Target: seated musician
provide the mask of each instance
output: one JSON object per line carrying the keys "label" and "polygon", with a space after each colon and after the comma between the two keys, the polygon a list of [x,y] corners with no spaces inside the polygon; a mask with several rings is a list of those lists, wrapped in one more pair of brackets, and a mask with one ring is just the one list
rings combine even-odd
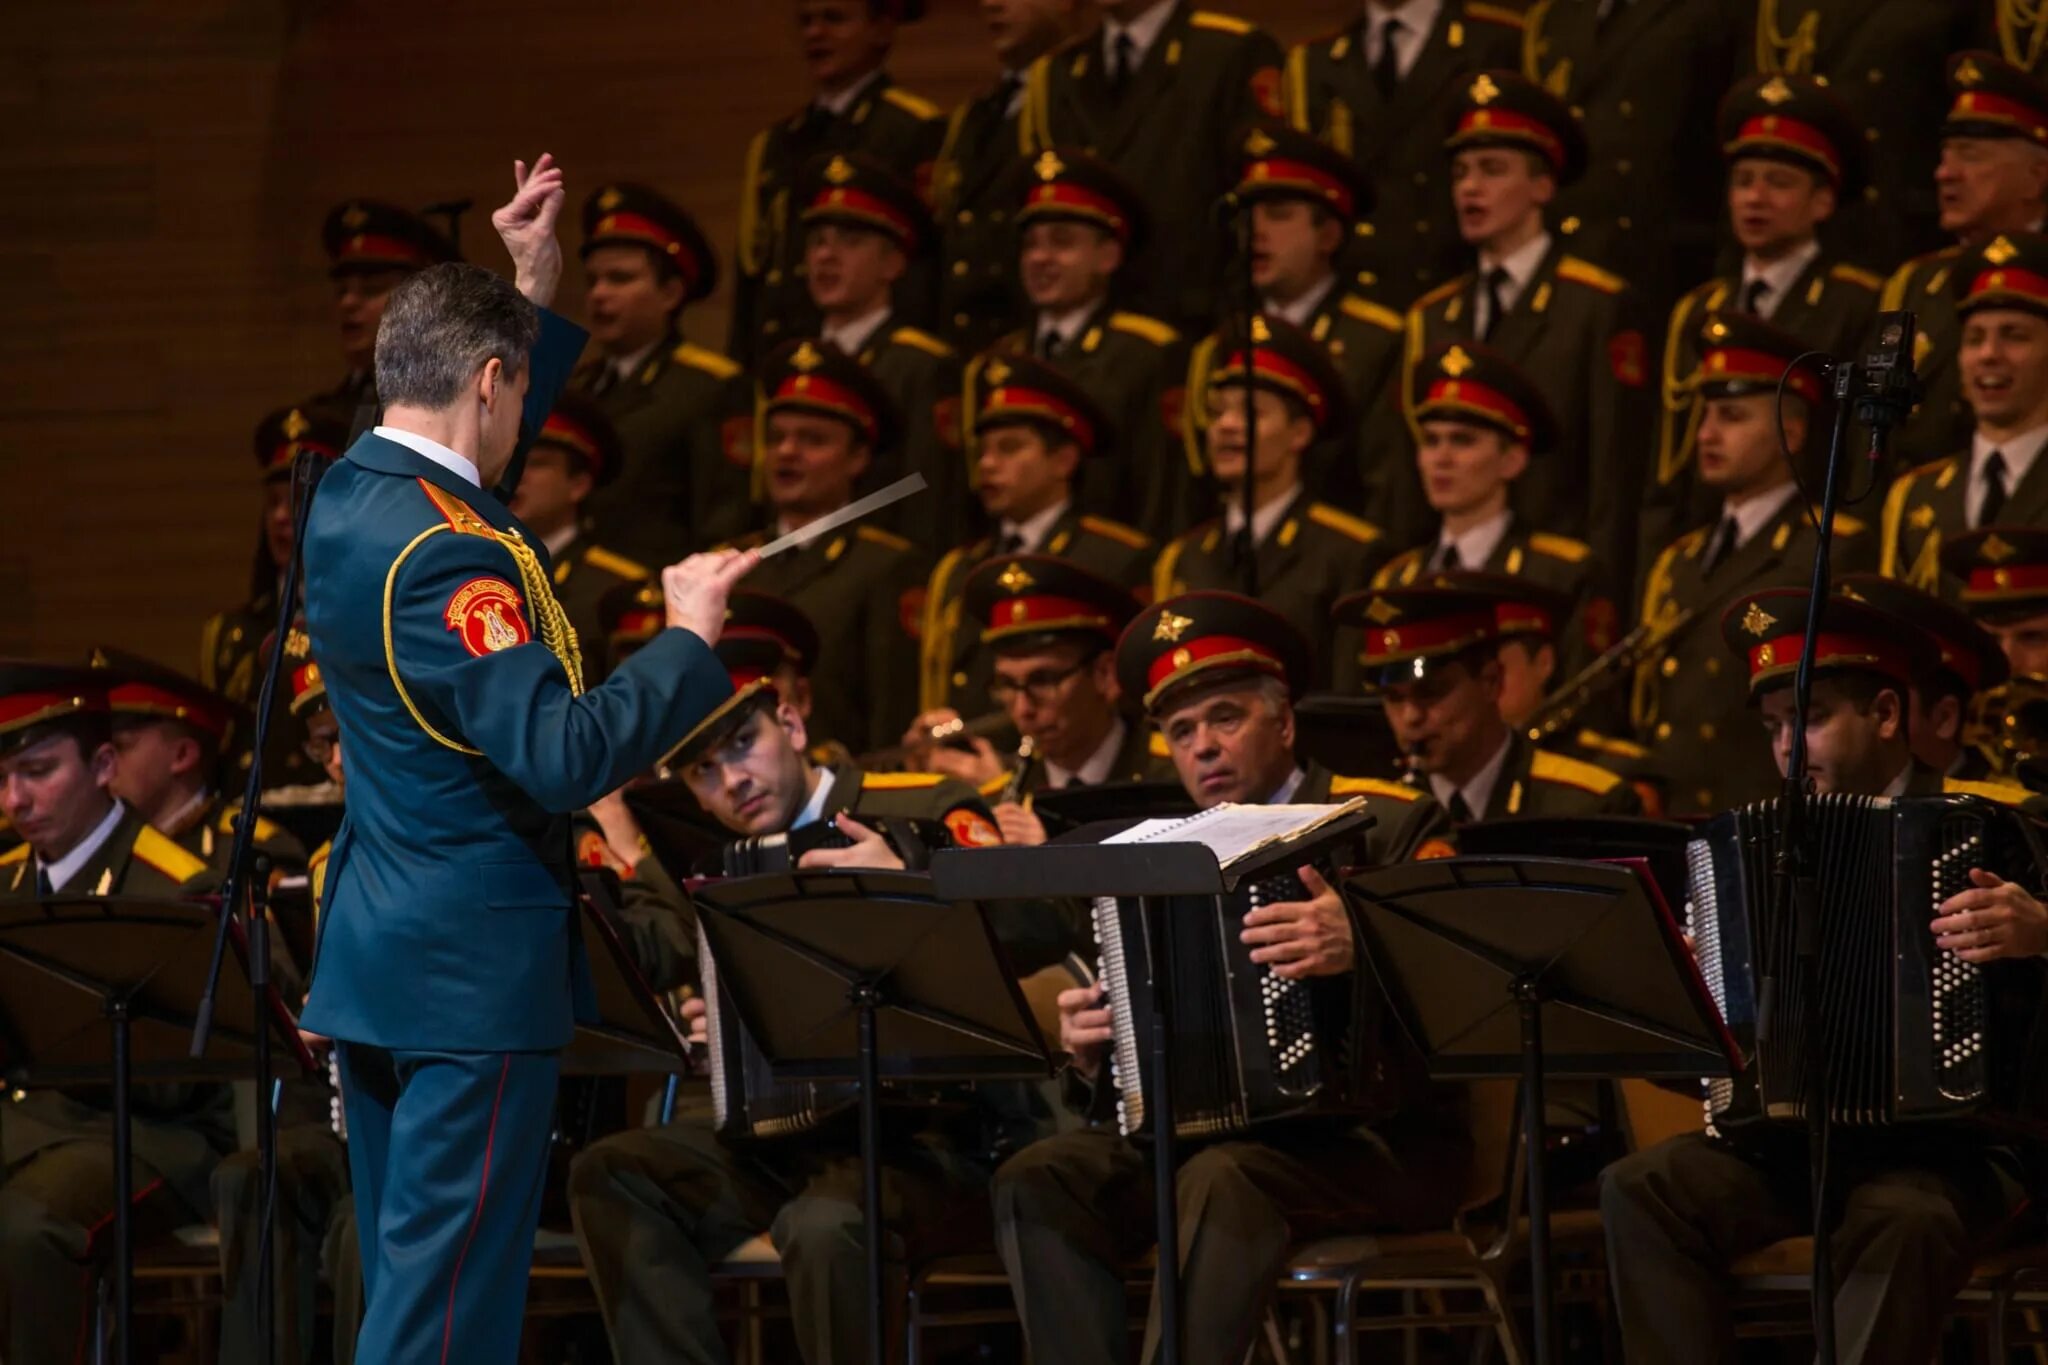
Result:
{"label": "seated musician", "polygon": [[1837,581],[1837,591],[1909,621],[1935,643],[1937,652],[1923,657],[1923,672],[1913,680],[1908,696],[1908,732],[1914,760],[1949,779],[1948,789],[2000,799],[2026,799],[2025,789],[2000,790],[2007,785],[1985,781],[1993,775],[1983,748],[1969,742],[1966,731],[1974,695],[2005,683],[2010,673],[1997,639],[1959,606],[1905,582],[1873,573],[1847,574]]}
{"label": "seated musician", "polygon": [[[0,661],[0,808],[25,841],[0,857],[0,907],[17,908],[47,895],[170,898],[212,889],[213,877],[205,862],[177,846],[111,793],[116,764],[103,678],[80,668]],[[90,1337],[95,1278],[88,1270],[110,1252],[115,1184],[110,1090],[37,1090],[5,1104],[0,1119],[0,1359],[11,1365],[67,1365]],[[208,1174],[235,1142],[231,1097],[225,1085],[138,1085],[133,1089],[133,1208],[138,1239],[205,1219]],[[34,1001],[0,1001],[0,1010],[34,1008]]]}
{"label": "seated musician", "polygon": [[[1632,1361],[1716,1363],[1733,1359],[1737,1350],[1726,1292],[1729,1260],[1810,1228],[1805,1131],[1757,1125],[1720,1135],[1686,1134],[1630,1156],[1604,1171],[1600,1198],[1625,1354]],[[1956,1129],[1879,1129],[1834,1132],[1831,1151],[1840,1222],[1834,1238],[1838,1353],[1843,1365],[1922,1365],[1934,1356],[1949,1301],[1969,1276],[1973,1257],[2025,1204],[2014,1153]],[[1922,796],[1942,792],[1941,775],[1913,760],[1906,697],[1919,658],[1934,647],[1905,620],[1839,595],[1824,603],[1806,736],[1812,785],[1821,793]],[[1793,720],[1792,686],[1811,598],[1805,589],[1777,588],[1751,594],[1731,604],[1720,625],[1727,648],[1747,665],[1750,692],[1782,770],[1789,762]],[[1942,903],[1933,924],[1937,944],[1969,962],[2048,951],[2048,911],[2024,889],[1977,868],[1973,886]]]}
{"label": "seated musician", "polygon": [[1332,612],[1338,622],[1362,629],[1362,662],[1376,674],[1388,721],[1398,743],[1425,776],[1431,791],[1457,824],[1516,815],[1639,815],[1642,804],[1630,784],[1606,768],[1536,748],[1503,718],[1503,639],[1553,636],[1569,600],[1526,579],[1491,574],[1439,573],[1424,576],[1410,586],[1383,586],[1346,598]]}
{"label": "seated musician", "polygon": [[987,559],[970,574],[962,588],[964,613],[992,661],[988,697],[1033,746],[1030,759],[1005,762],[985,739],[975,738],[972,750],[934,747],[923,765],[976,783],[991,802],[1006,843],[1043,843],[1047,832],[1025,800],[1036,792],[1116,782],[1172,780],[1172,766],[1154,752],[1150,728],[1125,712],[1116,677],[1115,644],[1140,605],[1130,591],[1067,560],[1049,555],[1020,555]]}
{"label": "seated musician", "polygon": [[[1449,1219],[1470,1153],[1462,1125],[1448,1105],[1423,1101],[1394,1110],[1391,1120],[1367,1130],[1335,1116],[1261,1130],[1260,1138],[1211,1141],[1190,1153],[1178,1174],[1184,1319],[1182,1359],[1190,1365],[1239,1365],[1252,1341],[1292,1239],[1322,1230],[1432,1226]],[[1118,677],[1164,732],[1183,785],[1197,803],[1322,803],[1362,795],[1378,819],[1366,851],[1369,861],[1399,861],[1444,827],[1442,811],[1427,797],[1397,784],[1338,777],[1295,758],[1293,701],[1311,668],[1309,647],[1286,621],[1258,603],[1224,592],[1195,592],[1157,604],[1135,618],[1117,646]],[[1110,1008],[1099,985],[1062,993],[1061,1044],[1073,1060],[1062,1078],[1070,1101],[1090,1126],[1036,1143],[998,1169],[994,1186],[997,1235],[1032,1359],[1066,1365],[1122,1365],[1127,1359],[1123,1266],[1146,1248],[1154,1222],[1145,1153],[1116,1131],[1114,1086],[1104,1066],[1112,1031]],[[1352,972],[1357,962],[1351,926],[1337,894],[1315,867],[1298,870],[1311,900],[1264,905],[1244,917],[1252,959],[1290,981]],[[1403,1097],[1417,1065],[1402,1046],[1385,1068]],[[1157,1358],[1157,1310],[1146,1337],[1146,1361]]]}
{"label": "seated musician", "polygon": [[[730,1144],[702,1116],[612,1135],[580,1153],[571,1168],[569,1202],[581,1251],[619,1365],[726,1360],[708,1269],[752,1237],[767,1233],[782,1256],[795,1334],[805,1360],[859,1361],[865,1358],[866,1290],[858,1144],[849,1119],[805,1134]],[[808,756],[805,717],[771,680],[792,657],[782,631],[748,628],[735,620],[716,645],[735,682],[735,697],[684,740],[667,762],[709,814],[736,836],[757,836],[814,829],[834,821],[851,846],[804,851],[801,867],[902,868],[903,853],[884,836],[883,820],[914,819],[943,824],[956,844],[971,846],[1000,842],[986,808],[973,789],[934,774],[867,773],[849,762],[821,765]],[[988,1152],[1029,1135],[1000,1131],[1020,1120],[984,1088],[986,1102],[914,1119],[884,1111],[884,1198],[892,1213],[893,1258],[986,1246]],[[1025,916],[1017,937],[1001,916],[996,926],[1021,971],[1055,960],[1067,950],[1066,936]],[[696,976],[688,949],[642,963],[657,991],[675,988]],[[693,999],[683,1009],[694,1038],[705,1037],[704,1003]]]}
{"label": "seated musician", "polygon": [[2026,525],[1999,524],[1955,537],[1942,546],[1943,570],[1961,584],[1960,599],[1965,610],[1995,637],[2014,677],[2048,681],[2048,530]]}

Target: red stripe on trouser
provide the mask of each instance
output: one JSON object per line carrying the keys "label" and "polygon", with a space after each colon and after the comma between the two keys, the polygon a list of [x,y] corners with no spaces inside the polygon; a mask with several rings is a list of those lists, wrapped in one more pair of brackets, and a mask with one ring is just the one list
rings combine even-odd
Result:
{"label": "red stripe on trouser", "polygon": [[[98,1280],[98,1269],[89,1263],[82,1272],[81,1296],[83,1301],[80,1322],[72,1360],[74,1365],[81,1365],[87,1359],[87,1347],[95,1315],[94,1290]],[[114,1220],[115,1210],[111,1210],[85,1229],[87,1240],[86,1254],[89,1262],[95,1257],[94,1241]],[[142,1203],[164,1185],[164,1178],[158,1177],[130,1195],[131,1210]]]}
{"label": "red stripe on trouser", "polygon": [[446,1365],[450,1357],[454,1308],[461,1270],[481,1219],[489,1184],[492,1155],[505,1082],[509,1071],[509,1055],[501,1061],[501,1071],[487,1135],[479,1193],[471,1224],[453,1270],[444,1325],[444,1337],[441,1363]]}

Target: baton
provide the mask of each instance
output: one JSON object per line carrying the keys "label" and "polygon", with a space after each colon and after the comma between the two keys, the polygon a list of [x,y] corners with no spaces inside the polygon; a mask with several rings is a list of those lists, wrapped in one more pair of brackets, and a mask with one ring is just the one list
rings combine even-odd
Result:
{"label": "baton", "polygon": [[824,517],[778,538],[756,552],[761,561],[786,550],[798,548],[823,535],[926,488],[927,482],[921,473],[912,473],[883,488],[861,498]]}

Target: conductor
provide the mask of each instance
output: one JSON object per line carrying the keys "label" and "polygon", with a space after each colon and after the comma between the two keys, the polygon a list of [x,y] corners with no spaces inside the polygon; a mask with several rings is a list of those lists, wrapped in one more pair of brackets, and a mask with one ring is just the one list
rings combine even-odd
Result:
{"label": "conductor", "polygon": [[546,311],[562,267],[553,227],[564,196],[563,174],[545,155],[530,170],[515,162],[516,195],[492,218],[518,269],[516,286],[475,265],[439,264],[394,288],[377,335],[375,366],[384,415],[326,474],[305,535],[306,618],[313,651],[350,752],[347,813],[333,846],[305,1027],[338,1041],[367,1303],[356,1357],[383,1365],[515,1359],[556,1085],[557,1053],[594,1002],[574,926],[569,815],[655,763],[731,693],[728,673],[712,654],[731,585],[757,561],[751,553],[698,554],[662,571],[667,626],[599,686],[585,690],[577,639],[552,591],[548,549],[508,512],[503,496],[582,347],[585,334]]}

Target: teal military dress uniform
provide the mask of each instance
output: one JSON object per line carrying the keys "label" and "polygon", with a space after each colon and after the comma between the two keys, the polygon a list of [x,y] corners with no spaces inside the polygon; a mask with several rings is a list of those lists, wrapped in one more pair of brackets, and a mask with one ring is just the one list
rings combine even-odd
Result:
{"label": "teal military dress uniform", "polygon": [[[348,808],[330,859],[306,1027],[339,1041],[368,1305],[359,1356],[384,1363],[513,1357],[538,1210],[559,1050],[594,1004],[573,918],[568,816],[650,766],[731,690],[704,641],[686,630],[663,630],[600,686],[585,692],[568,622],[551,590],[549,561],[495,497],[405,444],[371,433],[355,443],[322,484],[305,540],[307,632],[350,753]],[[582,331],[544,314],[521,426],[536,433],[582,346]]]}
{"label": "teal military dress uniform", "polygon": [[1343,258],[1353,284],[1397,309],[1462,270],[1469,256],[1458,231],[1450,194],[1449,169],[1429,133],[1444,126],[1477,71],[1519,66],[1523,17],[1516,5],[1446,0],[1408,71],[1387,91],[1378,82],[1379,52],[1370,48],[1365,11],[1334,33],[1290,50],[1286,71],[1287,110],[1291,123],[1349,154],[1374,185],[1377,206]]}

